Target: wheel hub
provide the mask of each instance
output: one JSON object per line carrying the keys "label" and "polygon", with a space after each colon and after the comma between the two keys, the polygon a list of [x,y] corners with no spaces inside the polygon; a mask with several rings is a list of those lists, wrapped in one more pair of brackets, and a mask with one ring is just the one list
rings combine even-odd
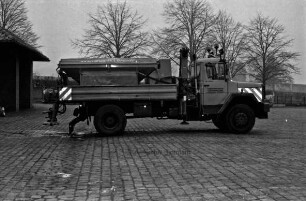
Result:
{"label": "wheel hub", "polygon": [[245,126],[247,124],[248,120],[248,118],[246,114],[244,113],[237,113],[235,116],[235,122],[236,126]]}
{"label": "wheel hub", "polygon": [[105,119],[104,124],[106,127],[111,128],[115,127],[118,121],[115,116],[111,115],[108,115]]}

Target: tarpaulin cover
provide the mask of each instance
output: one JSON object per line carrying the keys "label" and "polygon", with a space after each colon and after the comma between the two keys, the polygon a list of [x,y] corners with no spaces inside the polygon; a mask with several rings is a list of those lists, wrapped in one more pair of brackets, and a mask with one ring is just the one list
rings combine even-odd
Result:
{"label": "tarpaulin cover", "polygon": [[123,85],[128,86],[133,85],[137,85],[138,83],[137,77],[137,73],[133,71],[83,71],[81,74],[81,80],[80,85],[83,86],[89,86],[110,85]]}

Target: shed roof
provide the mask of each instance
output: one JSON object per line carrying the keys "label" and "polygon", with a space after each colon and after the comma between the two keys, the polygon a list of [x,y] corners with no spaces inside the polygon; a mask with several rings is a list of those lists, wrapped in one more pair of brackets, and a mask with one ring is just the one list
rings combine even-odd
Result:
{"label": "shed roof", "polygon": [[33,60],[34,61],[50,61],[49,58],[44,55],[34,47],[30,45],[23,40],[19,37],[10,31],[6,29],[0,28],[0,44],[3,43],[10,44],[14,44],[18,46],[27,51]]}

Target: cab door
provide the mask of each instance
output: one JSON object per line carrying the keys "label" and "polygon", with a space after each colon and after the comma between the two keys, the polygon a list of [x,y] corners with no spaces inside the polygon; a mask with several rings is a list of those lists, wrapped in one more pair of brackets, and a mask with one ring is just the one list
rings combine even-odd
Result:
{"label": "cab door", "polygon": [[204,63],[204,61],[201,65],[201,82],[200,87],[201,101],[201,105],[204,106],[204,109],[209,107],[210,106],[216,106],[221,105],[224,103],[226,96],[227,98],[228,91],[227,82],[225,78],[225,64],[221,62],[208,62]]}

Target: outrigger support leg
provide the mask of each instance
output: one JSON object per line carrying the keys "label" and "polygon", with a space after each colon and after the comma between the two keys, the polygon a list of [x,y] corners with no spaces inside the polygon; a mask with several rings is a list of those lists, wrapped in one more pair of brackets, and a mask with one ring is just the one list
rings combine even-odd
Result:
{"label": "outrigger support leg", "polygon": [[183,96],[183,99],[181,101],[181,112],[183,122],[182,120],[181,124],[184,125],[188,125],[189,123],[187,121],[187,106],[186,101],[187,97],[185,96]]}
{"label": "outrigger support leg", "polygon": [[87,113],[86,108],[84,106],[80,105],[79,107],[74,110],[73,115],[77,117],[73,119],[73,120],[69,122],[69,136],[73,136],[73,133],[75,125],[81,121],[82,121],[86,120],[88,116]]}
{"label": "outrigger support leg", "polygon": [[49,125],[52,126],[58,124],[57,119],[57,115],[59,107],[59,102],[55,102],[57,103],[53,103],[52,107],[47,110],[49,111],[44,111],[43,114],[47,114],[49,116],[45,117],[48,119],[47,122],[42,123],[45,125]]}

